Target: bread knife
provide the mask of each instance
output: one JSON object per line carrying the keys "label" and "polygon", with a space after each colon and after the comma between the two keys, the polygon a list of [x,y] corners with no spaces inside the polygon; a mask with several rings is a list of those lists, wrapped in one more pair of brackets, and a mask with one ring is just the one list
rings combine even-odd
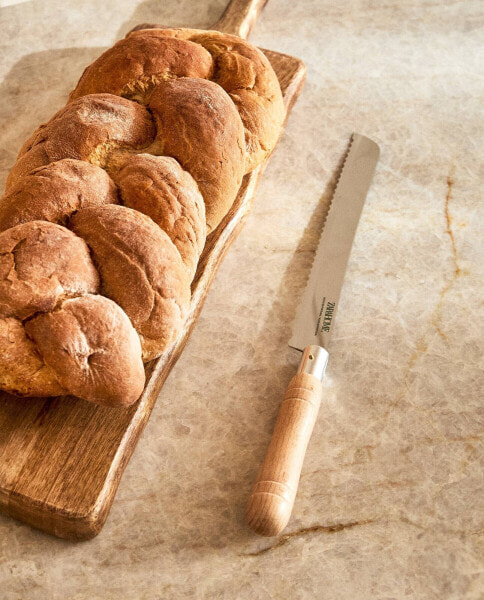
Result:
{"label": "bread knife", "polygon": [[359,220],[377,163],[379,155],[379,146],[367,137],[354,133],[344,162],[320,239],[308,281],[297,310],[289,346],[303,352],[297,374],[290,381],[280,408],[271,441],[248,502],[246,517],[249,526],[260,535],[275,536],[282,532],[289,520],[295,499],[304,457],[319,409],[322,395],[322,382],[329,358],[328,347],[333,328],[345,272]]}

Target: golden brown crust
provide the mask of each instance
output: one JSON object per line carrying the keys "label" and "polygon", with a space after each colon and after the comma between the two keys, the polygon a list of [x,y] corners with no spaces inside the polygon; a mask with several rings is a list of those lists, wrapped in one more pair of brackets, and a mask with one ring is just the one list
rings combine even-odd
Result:
{"label": "golden brown crust", "polygon": [[113,406],[130,404],[140,395],[144,383],[143,360],[150,360],[168,349],[179,335],[189,309],[190,285],[207,235],[218,226],[232,205],[244,175],[262,162],[272,150],[281,130],[284,113],[281,93],[275,74],[263,53],[239,38],[217,32],[182,29],[150,29],[129,34],[85,70],[67,105],[31,136],[23,146],[7,181],[7,192],[0,205],[0,388],[22,395],[48,395],[71,393],[88,400]]}
{"label": "golden brown crust", "polygon": [[164,154],[175,158],[197,183],[205,202],[206,217],[208,232],[216,228],[233,203],[240,185],[244,172],[244,132],[241,120],[234,105],[221,87],[209,81],[189,78],[180,78],[160,83],[151,94],[149,105],[157,122],[158,138],[161,143]]}
{"label": "golden brown crust", "polygon": [[245,173],[250,172],[267,157],[274,148],[281,131],[285,113],[282,96],[278,80],[266,56],[257,48],[237,36],[219,32],[188,29],[152,29],[150,30],[140,30],[130,33],[127,39],[156,35],[187,40],[200,45],[211,54],[214,64],[213,73],[210,79],[219,85],[230,95],[238,110],[244,126],[247,151]]}
{"label": "golden brown crust", "polygon": [[99,167],[83,161],[71,159],[63,159],[38,168],[21,179],[9,189],[0,201],[0,232],[22,223],[37,220],[42,220],[65,225],[72,213],[86,206],[109,203],[118,203],[118,196],[116,186],[107,173]]}
{"label": "golden brown crust", "polygon": [[87,295],[82,297],[64,301],[59,309],[52,312],[40,314],[27,322],[24,328],[39,350],[44,362],[53,369],[62,387],[72,394],[93,402],[109,406],[126,406],[133,403],[140,395],[144,387],[145,377],[139,339],[127,316],[116,303],[99,295]]}
{"label": "golden brown crust", "polygon": [[160,355],[177,337],[183,325],[190,298],[190,279],[177,249],[167,235],[148,217],[132,209],[114,205],[106,205],[81,209],[72,219],[70,225],[75,233],[84,239],[89,246],[101,277],[103,294],[115,301],[126,312],[141,338],[144,360],[150,360]]}
{"label": "golden brown crust", "polygon": [[205,205],[197,185],[188,172],[184,171],[178,162],[174,158],[153,156],[146,153],[128,157],[117,173],[113,176],[119,188],[123,204],[148,216],[168,235],[177,248],[186,267],[191,280],[192,279],[201,253],[205,244],[206,232]]}
{"label": "golden brown crust", "polygon": [[190,29],[137,29],[102,55],[87,68],[70,98],[74,99],[86,94],[98,92],[107,92],[135,98],[144,104],[148,103],[152,90],[164,80],[182,77],[193,77],[213,80],[230,95],[238,110],[245,129],[246,155],[245,172],[251,171],[267,157],[274,147],[281,132],[284,115],[282,95],[277,78],[268,60],[260,50],[236,36],[215,31],[206,31]]}
{"label": "golden brown crust", "polygon": [[63,395],[69,393],[61,385],[57,379],[54,369],[45,364],[34,343],[26,334],[22,322],[15,318],[0,318],[0,389],[16,395],[45,397]]}
{"label": "golden brown crust", "polygon": [[99,276],[91,260],[86,243],[66,228],[44,221],[33,221],[16,226],[0,233],[0,317],[16,317],[23,320],[37,312],[53,310],[59,300],[66,297],[97,292],[99,287]]}
{"label": "golden brown crust", "polygon": [[104,167],[106,158],[113,149],[121,147],[140,149],[149,145],[155,136],[155,129],[151,116],[148,111],[137,103],[109,94],[95,94],[82,97],[63,108],[47,123],[41,126],[27,141],[21,149],[18,160],[11,171],[7,180],[7,189],[34,169],[62,159],[69,158],[87,161]]}
{"label": "golden brown crust", "polygon": [[275,146],[281,131],[285,113],[282,96],[278,80],[266,56],[257,48],[236,36],[213,31],[195,32],[188,34],[190,40],[202,45],[211,54],[215,64],[213,80],[227,92],[237,107],[245,129],[245,137],[247,153],[246,172],[250,171],[267,158]]}
{"label": "golden brown crust", "polygon": [[85,70],[76,88],[70,95],[70,101],[85,95],[104,92],[126,97],[142,97],[147,90],[163,79],[181,77],[210,78],[213,70],[213,62],[210,54],[201,45],[182,39],[172,39],[158,35],[156,30],[144,36],[131,36],[118,41],[114,46],[106,51]]}
{"label": "golden brown crust", "polygon": [[32,221],[11,228],[0,234],[0,351],[2,358],[0,369],[0,386],[8,391],[22,395],[44,396],[71,393],[91,401],[112,405],[130,404],[139,396],[144,384],[140,341],[128,318],[116,304],[100,296],[91,296],[99,290],[99,275],[92,262],[86,242],[62,226],[44,221]]}

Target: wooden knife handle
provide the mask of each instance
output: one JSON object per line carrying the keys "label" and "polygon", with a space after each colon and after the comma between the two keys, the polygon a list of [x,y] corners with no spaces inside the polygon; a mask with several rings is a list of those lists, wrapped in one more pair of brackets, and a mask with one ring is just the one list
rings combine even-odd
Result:
{"label": "wooden knife handle", "polygon": [[[275,536],[282,532],[289,520],[292,510],[305,454],[321,403],[322,389],[321,379],[307,372],[303,372],[299,371],[293,378],[289,384],[282,402],[270,444],[263,463],[260,469],[248,503],[246,514],[247,523],[256,533],[266,536]],[[310,350],[306,348],[301,365],[303,365],[305,357],[311,356]]]}

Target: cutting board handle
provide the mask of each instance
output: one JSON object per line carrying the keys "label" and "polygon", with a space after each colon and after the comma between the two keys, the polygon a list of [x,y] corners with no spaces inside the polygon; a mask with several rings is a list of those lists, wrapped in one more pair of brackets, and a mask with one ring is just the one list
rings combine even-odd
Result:
{"label": "cutting board handle", "polygon": [[211,28],[224,33],[233,34],[245,39],[248,38],[253,28],[260,13],[269,0],[232,0],[227,7],[221,17]]}
{"label": "cutting board handle", "polygon": [[[210,29],[219,31],[225,33],[236,35],[242,38],[247,39],[256,23],[258,16],[269,0],[231,0],[221,17],[217,22],[210,27]],[[159,24],[143,23],[134,27],[129,33],[139,30],[157,28],[164,28],[164,26]]]}

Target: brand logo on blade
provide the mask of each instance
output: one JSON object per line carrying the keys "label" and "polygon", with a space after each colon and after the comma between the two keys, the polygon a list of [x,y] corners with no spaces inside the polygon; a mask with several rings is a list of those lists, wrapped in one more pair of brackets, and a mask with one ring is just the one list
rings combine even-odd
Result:
{"label": "brand logo on blade", "polygon": [[319,332],[329,332],[331,325],[335,309],[336,302],[326,302],[326,297],[324,297],[322,302],[321,307],[319,314],[315,332],[315,336],[317,336]]}

